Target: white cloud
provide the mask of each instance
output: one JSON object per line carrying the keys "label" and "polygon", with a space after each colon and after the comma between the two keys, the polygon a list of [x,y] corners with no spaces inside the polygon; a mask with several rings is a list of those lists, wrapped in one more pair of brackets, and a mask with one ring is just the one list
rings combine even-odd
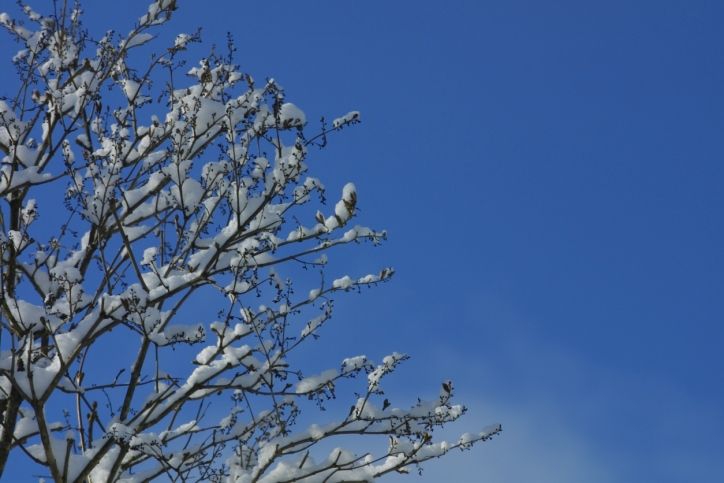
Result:
{"label": "white cloud", "polygon": [[[490,416],[495,414],[495,420],[502,422],[504,430],[502,435],[469,451],[461,452],[456,451],[435,462],[430,462],[426,465],[421,478],[398,476],[390,478],[390,482],[404,482],[434,483],[444,482],[467,483],[591,483],[619,481],[608,469],[604,456],[596,454],[587,444],[587,436],[580,433],[567,422],[565,416],[555,409],[532,400],[527,405],[494,405],[479,403],[470,405],[470,412],[463,422],[465,428],[482,427],[490,423]],[[455,433],[449,432],[446,436],[453,439]]]}

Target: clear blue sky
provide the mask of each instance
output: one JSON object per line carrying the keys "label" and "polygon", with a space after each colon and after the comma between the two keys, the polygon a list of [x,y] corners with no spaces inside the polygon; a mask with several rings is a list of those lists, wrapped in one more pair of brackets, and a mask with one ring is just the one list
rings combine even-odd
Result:
{"label": "clear blue sky", "polygon": [[[311,120],[360,109],[364,123],[335,137],[311,168],[335,194],[348,179],[358,184],[362,222],[388,229],[391,238],[383,248],[341,253],[338,261],[356,275],[390,263],[399,273],[390,285],[340,300],[335,325],[321,341],[333,366],[343,356],[366,352],[375,357],[397,349],[414,357],[400,369],[392,392],[400,404],[418,394],[436,395],[440,379],[451,377],[471,411],[461,429],[502,422],[504,435],[488,444],[430,465],[421,479],[407,478],[401,481],[522,483],[633,482],[724,482],[724,189],[724,4],[716,1],[421,1],[184,1],[169,35],[203,26],[206,42],[223,44],[226,31],[235,33],[240,66],[257,78],[275,77]],[[143,11],[145,1],[88,3],[88,26],[97,33],[112,25],[122,30]],[[0,84],[9,81],[12,72],[1,71]]]}

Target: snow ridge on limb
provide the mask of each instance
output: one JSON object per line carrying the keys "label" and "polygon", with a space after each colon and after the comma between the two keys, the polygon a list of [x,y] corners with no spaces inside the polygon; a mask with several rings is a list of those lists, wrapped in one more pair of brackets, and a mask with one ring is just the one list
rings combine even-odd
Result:
{"label": "snow ridge on limb", "polygon": [[[0,13],[0,24],[21,46],[13,61],[18,71],[17,91],[0,100],[0,277],[0,475],[12,451],[21,451],[58,481],[148,481],[157,478],[212,481],[368,481],[488,439],[501,431],[498,426],[448,442],[434,442],[432,431],[463,416],[466,407],[452,403],[452,383],[446,381],[438,398],[401,409],[385,398],[382,383],[408,356],[393,352],[376,365],[364,355],[345,358],[338,367],[307,374],[298,364],[298,348],[319,338],[334,312],[334,297],[384,283],[395,273],[389,266],[368,274],[329,276],[329,256],[345,245],[384,242],[387,232],[354,224],[359,202],[356,185],[347,183],[327,207],[323,182],[309,174],[310,150],[326,145],[327,137],[361,120],[356,110],[314,128],[273,78],[259,84],[234,64],[231,38],[225,55],[213,53],[179,74],[188,45],[200,41],[199,33],[181,34],[150,57],[135,54],[158,44],[159,28],[170,20],[177,7],[175,0],[153,0],[127,34],[108,32],[100,39],[89,38],[79,5],[61,1],[50,15],[21,4],[14,14]],[[326,439],[352,435],[387,438],[388,449],[358,455],[340,448],[320,459],[316,445]],[[354,378],[360,387],[344,416],[300,430],[309,414],[318,416]]]}

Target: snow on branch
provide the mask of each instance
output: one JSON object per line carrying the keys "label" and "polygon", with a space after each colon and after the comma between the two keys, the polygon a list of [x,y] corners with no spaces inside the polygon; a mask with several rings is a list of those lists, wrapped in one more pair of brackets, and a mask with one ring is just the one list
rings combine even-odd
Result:
{"label": "snow on branch", "polygon": [[[177,35],[171,45],[160,45],[159,28],[173,18],[175,0],[155,0],[124,35],[110,31],[96,40],[85,29],[79,4],[62,1],[47,15],[22,4],[13,13],[0,13],[0,25],[21,48],[13,58],[18,84],[0,99],[0,383],[0,476],[15,452],[22,452],[56,481],[147,481],[158,479],[206,481],[369,481],[489,439],[500,432],[499,425],[449,442],[434,440],[434,430],[463,416],[466,407],[453,403],[452,382],[445,381],[439,397],[398,408],[384,396],[383,383],[408,356],[394,352],[375,363],[364,354],[329,363],[331,367],[308,371],[301,348],[315,343],[334,316],[334,297],[387,282],[395,272],[389,266],[363,275],[330,274],[329,256],[346,246],[383,243],[387,232],[355,224],[360,198],[355,184],[347,183],[329,207],[324,184],[310,173],[310,147],[326,145],[328,135],[360,122],[357,110],[334,119],[331,127],[312,125],[273,78],[260,84],[234,64],[232,43],[226,56],[214,52],[180,72],[189,43],[201,41],[199,33]],[[322,455],[319,442],[343,436],[370,437],[369,450],[361,454],[339,448]],[[339,406],[343,392],[355,394]],[[152,57],[135,53],[155,49]]]}

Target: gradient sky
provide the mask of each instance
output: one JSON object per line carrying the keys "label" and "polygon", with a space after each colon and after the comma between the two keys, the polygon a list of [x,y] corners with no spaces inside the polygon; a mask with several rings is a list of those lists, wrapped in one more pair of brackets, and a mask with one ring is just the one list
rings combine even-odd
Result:
{"label": "gradient sky", "polygon": [[[447,1],[209,1],[183,2],[167,36],[201,27],[208,46],[233,31],[239,49],[237,62],[256,78],[275,77],[310,120],[361,110],[363,123],[332,138],[329,148],[310,157],[311,170],[335,194],[348,179],[357,183],[361,209],[359,222],[388,229],[391,238],[382,248],[339,252],[338,263],[355,275],[390,264],[399,272],[389,285],[340,299],[335,321],[320,342],[325,358],[320,367],[337,365],[339,358],[364,352],[376,358],[396,349],[413,355],[388,388],[398,404],[437,394],[440,380],[450,377],[470,410],[458,432],[500,421],[505,433],[490,443],[429,465],[421,478],[407,477],[398,481],[522,483],[625,482],[724,482],[724,225],[722,221],[724,169],[724,4],[717,1]],[[87,3],[87,26],[97,34],[112,26],[123,32],[145,9],[143,0]],[[0,45],[4,60],[11,48],[5,37]],[[2,70],[0,84],[10,81],[13,72]]]}

